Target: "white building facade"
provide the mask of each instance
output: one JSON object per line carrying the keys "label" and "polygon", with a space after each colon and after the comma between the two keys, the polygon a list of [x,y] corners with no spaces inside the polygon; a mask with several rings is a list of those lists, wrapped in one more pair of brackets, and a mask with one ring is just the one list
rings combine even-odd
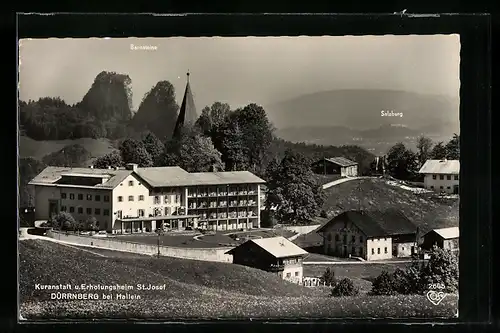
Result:
{"label": "white building facade", "polygon": [[456,160],[427,160],[418,172],[424,175],[424,184],[425,188],[438,192],[441,192],[451,194],[459,194],[460,161]]}

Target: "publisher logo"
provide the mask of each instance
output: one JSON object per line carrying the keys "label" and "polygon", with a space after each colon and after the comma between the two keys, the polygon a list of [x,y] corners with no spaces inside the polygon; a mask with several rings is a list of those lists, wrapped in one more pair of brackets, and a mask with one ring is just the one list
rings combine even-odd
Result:
{"label": "publisher logo", "polygon": [[426,295],[429,301],[436,306],[441,303],[441,302],[446,296],[447,295],[443,292],[441,291],[431,290],[429,291],[428,291]]}

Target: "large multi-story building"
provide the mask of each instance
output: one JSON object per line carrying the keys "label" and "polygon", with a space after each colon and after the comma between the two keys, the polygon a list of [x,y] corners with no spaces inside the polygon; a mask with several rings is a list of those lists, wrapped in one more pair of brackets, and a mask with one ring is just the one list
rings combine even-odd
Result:
{"label": "large multi-story building", "polygon": [[425,188],[433,190],[437,192],[443,192],[451,194],[459,194],[459,184],[460,164],[459,160],[427,160],[418,172],[424,175],[424,184]]}
{"label": "large multi-story building", "polygon": [[266,182],[248,171],[190,173],[179,167],[155,167],[141,168],[134,164],[129,164],[124,168],[107,169],[47,167],[28,184],[35,187],[35,220],[48,220],[53,215],[61,211],[69,212],[78,221],[84,222],[90,217],[95,217],[98,222],[99,229],[114,233],[124,233],[153,231],[159,228],[181,229],[188,227],[212,230],[230,230],[260,228],[260,185]]}

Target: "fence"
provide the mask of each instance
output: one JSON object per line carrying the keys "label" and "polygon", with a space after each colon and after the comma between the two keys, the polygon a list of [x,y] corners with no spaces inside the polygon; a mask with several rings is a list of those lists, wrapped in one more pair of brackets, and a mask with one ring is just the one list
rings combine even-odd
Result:
{"label": "fence", "polygon": [[158,253],[158,248],[160,251],[160,255],[164,256],[196,260],[218,262],[232,262],[232,255],[224,254],[231,248],[185,248],[164,246],[160,246],[151,244],[147,244],[118,240],[112,237],[97,237],[69,234],[53,231],[46,232],[48,236],[54,239],[78,245],[103,248],[125,252],[130,252],[149,255],[154,255]]}
{"label": "fence", "polygon": [[304,277],[302,281],[302,285],[306,287],[332,287],[332,285],[330,284],[328,285],[318,277]]}

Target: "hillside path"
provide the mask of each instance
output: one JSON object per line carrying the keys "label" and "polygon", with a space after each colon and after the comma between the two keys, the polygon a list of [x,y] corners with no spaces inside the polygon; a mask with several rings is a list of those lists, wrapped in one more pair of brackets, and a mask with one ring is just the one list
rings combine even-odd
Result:
{"label": "hillside path", "polygon": [[325,189],[332,187],[345,182],[353,180],[365,179],[374,178],[378,178],[376,177],[364,176],[360,176],[358,177],[350,177],[338,179],[336,180],[322,185],[322,188]]}

